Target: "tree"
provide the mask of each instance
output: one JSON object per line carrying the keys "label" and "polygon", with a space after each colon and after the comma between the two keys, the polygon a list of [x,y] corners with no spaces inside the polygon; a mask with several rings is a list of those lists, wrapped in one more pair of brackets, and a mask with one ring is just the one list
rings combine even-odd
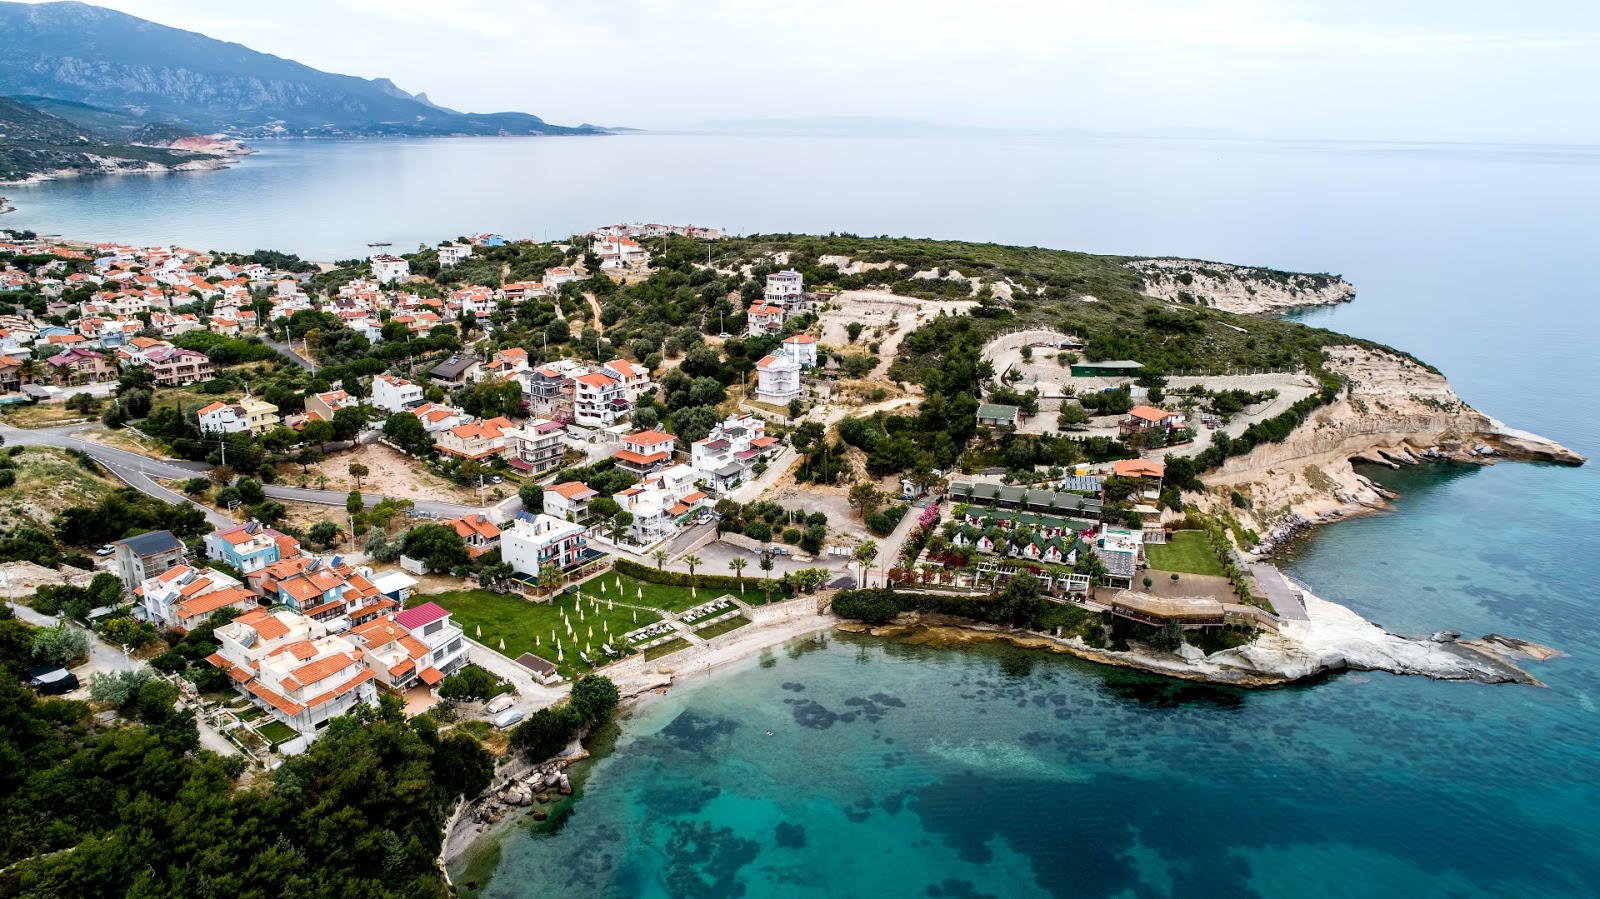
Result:
{"label": "tree", "polygon": [[703,563],[702,559],[696,555],[692,554],[684,557],[683,562],[688,567],[690,576],[692,580],[697,567]]}
{"label": "tree", "polygon": [[797,397],[790,400],[787,406],[788,416],[791,420],[798,418],[801,414],[804,408],[803,402]]}
{"label": "tree", "polygon": [[294,463],[301,465],[303,474],[308,474],[311,466],[318,464],[325,458],[321,451],[309,446],[296,453]]}
{"label": "tree", "polygon": [[86,657],[89,652],[89,640],[83,631],[66,624],[56,626],[41,628],[35,631],[30,647],[31,653],[38,662],[65,665]]}
{"label": "tree", "polygon": [[529,761],[544,761],[562,752],[574,736],[576,730],[574,718],[567,706],[543,708],[535,711],[512,731],[511,746]]}
{"label": "tree", "polygon": [[88,687],[90,698],[97,702],[105,702],[120,708],[128,705],[136,700],[143,686],[156,680],[154,672],[145,668],[120,670],[111,672],[97,672],[90,676]]}
{"label": "tree", "polygon": [[657,564],[658,570],[663,570],[665,561],[669,558],[668,553],[661,549],[657,549],[651,553],[651,557]]}
{"label": "tree", "polygon": [[301,431],[301,443],[308,447],[320,446],[334,439],[334,424],[320,419],[309,419]]}
{"label": "tree", "polygon": [[359,463],[351,463],[348,467],[348,473],[355,483],[357,491],[358,496],[361,480],[370,474],[370,470],[366,465]]}
{"label": "tree", "polygon": [[494,695],[498,688],[498,680],[490,672],[476,664],[468,664],[446,678],[440,683],[439,694],[442,698],[454,701],[483,701]]}
{"label": "tree", "polygon": [[609,519],[608,528],[612,541],[620,544],[623,536],[634,521],[634,515],[626,511],[618,511]]}
{"label": "tree", "polygon": [[766,593],[769,602],[771,597],[770,574],[774,566],[774,554],[769,550],[764,550],[759,557],[759,566],[763,572],[763,583]]}
{"label": "tree", "polygon": [[863,482],[853,485],[849,491],[848,498],[850,505],[856,508],[863,520],[881,507],[884,498],[882,492],[870,483]]}
{"label": "tree", "polygon": [[1071,404],[1064,403],[1061,408],[1057,423],[1060,430],[1078,430],[1089,424],[1091,417],[1088,411],[1083,407],[1075,403]]}
{"label": "tree", "polygon": [[846,324],[846,329],[849,342],[853,343],[857,340],[864,329],[864,325],[861,322],[853,321]]}
{"label": "tree", "polygon": [[748,563],[746,559],[740,556],[736,556],[729,560],[728,567],[735,573],[737,581],[740,581],[742,591],[742,571],[746,568]]}
{"label": "tree", "polygon": [[608,718],[620,702],[620,692],[614,683],[607,677],[592,674],[582,676],[572,684],[569,706],[581,727],[590,727]]}
{"label": "tree", "polygon": [[357,406],[345,406],[335,411],[331,425],[331,432],[333,439],[343,441],[354,440],[366,426],[366,413]]}
{"label": "tree", "polygon": [[563,582],[564,576],[560,568],[553,563],[547,563],[540,569],[537,580],[538,585],[545,593],[550,593]]}
{"label": "tree", "polygon": [[543,499],[544,487],[536,483],[524,483],[519,489],[518,495],[522,503],[524,510],[531,514],[535,514],[541,512],[543,508]]}
{"label": "tree", "polygon": [[383,431],[386,437],[404,451],[414,456],[425,456],[431,454],[434,441],[416,415],[407,412],[398,412],[386,419]]}
{"label": "tree", "polygon": [[859,577],[858,586],[864,585],[865,572],[872,562],[878,556],[878,547],[875,541],[868,540],[858,546],[853,555],[854,560],[859,564]]}
{"label": "tree", "polygon": [[428,568],[433,571],[448,571],[460,565],[465,565],[471,560],[463,539],[451,525],[433,522],[424,522],[416,525],[404,534],[400,541],[402,553],[408,557],[425,561]]}
{"label": "tree", "polygon": [[321,547],[331,547],[337,542],[340,530],[338,525],[330,521],[324,520],[316,523],[309,530],[307,535],[310,542]]}
{"label": "tree", "polygon": [[203,477],[187,478],[183,483],[182,488],[185,494],[196,497],[205,495],[210,490],[211,484],[208,478]]}

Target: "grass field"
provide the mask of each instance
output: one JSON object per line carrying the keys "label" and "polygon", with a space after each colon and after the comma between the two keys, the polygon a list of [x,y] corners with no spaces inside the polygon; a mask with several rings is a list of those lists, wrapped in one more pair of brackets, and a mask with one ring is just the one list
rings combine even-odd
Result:
{"label": "grass field", "polygon": [[29,447],[11,459],[16,467],[16,482],[11,488],[0,488],[0,525],[15,527],[20,525],[47,526],[56,514],[71,506],[93,504],[122,485],[97,471],[92,473],[63,449],[40,447]]}
{"label": "grass field", "polygon": [[[580,586],[584,596],[602,599],[611,599],[637,605],[678,612],[722,596],[727,591],[716,588],[698,589],[692,592],[690,588],[644,582],[624,575],[611,572],[589,581]],[[746,590],[750,592],[751,588],[747,583]]]}
{"label": "grass field", "polygon": [[256,731],[271,744],[275,747],[279,744],[296,738],[300,735],[291,728],[279,721],[274,720],[256,727]]}
{"label": "grass field", "polygon": [[[585,584],[580,618],[578,597],[568,594],[558,595],[553,603],[532,602],[514,594],[498,594],[483,589],[455,591],[416,597],[436,603],[450,611],[467,636],[513,659],[527,651],[557,664],[562,674],[569,679],[588,670],[577,654],[592,647],[591,658],[604,658],[599,646],[608,642],[619,649],[621,634],[660,620],[655,612],[616,605],[608,610],[605,602],[617,598],[613,580],[603,598],[595,581]],[[575,636],[567,634],[563,615],[571,623]],[[561,644],[563,658],[558,661],[557,640]]]}
{"label": "grass field", "polygon": [[687,648],[691,645],[687,639],[677,638],[651,648],[645,651],[646,659],[653,660],[683,649]]}
{"label": "grass field", "polygon": [[709,640],[749,624],[750,620],[742,615],[738,615],[696,631],[696,635],[705,640]]}
{"label": "grass field", "polygon": [[1174,531],[1166,545],[1147,544],[1145,548],[1151,567],[1162,571],[1222,576],[1224,572],[1204,532],[1198,530]]}
{"label": "grass field", "polygon": [[105,405],[105,400],[99,399],[88,415],[76,410],[69,410],[63,402],[42,403],[31,405],[6,405],[0,413],[0,422],[19,428],[40,428],[87,420],[92,422],[97,421]]}

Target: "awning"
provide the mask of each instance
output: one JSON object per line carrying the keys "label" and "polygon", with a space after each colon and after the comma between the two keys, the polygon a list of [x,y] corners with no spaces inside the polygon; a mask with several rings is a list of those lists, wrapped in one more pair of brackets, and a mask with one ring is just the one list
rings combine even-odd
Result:
{"label": "awning", "polygon": [[422,681],[430,686],[437,684],[444,679],[445,675],[435,668],[431,666],[421,671],[419,676]]}

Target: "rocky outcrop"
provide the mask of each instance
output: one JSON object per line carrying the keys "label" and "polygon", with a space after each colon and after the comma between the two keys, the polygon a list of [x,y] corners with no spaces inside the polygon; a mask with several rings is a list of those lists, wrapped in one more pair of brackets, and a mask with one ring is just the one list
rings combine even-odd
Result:
{"label": "rocky outcrop", "polygon": [[1131,261],[1125,264],[1141,275],[1145,281],[1140,291],[1148,296],[1173,302],[1201,305],[1235,313],[1252,314],[1279,312],[1297,308],[1330,305],[1354,300],[1355,287],[1337,276],[1325,274],[1307,274],[1184,259],[1158,258]]}
{"label": "rocky outcrop", "polygon": [[[1370,461],[1392,466],[1444,459],[1482,463],[1505,459],[1539,460],[1581,465],[1586,458],[1546,438],[1511,428],[1463,403],[1443,376],[1408,358],[1357,346],[1339,346],[1326,349],[1326,368],[1346,379],[1348,388],[1337,401],[1317,411],[1282,443],[1263,444],[1202,476],[1210,492],[1188,497],[1204,508],[1236,515],[1263,533],[1296,517],[1315,522],[1354,511],[1382,507],[1390,498],[1386,491],[1355,471],[1351,461]],[[1250,501],[1247,510],[1233,507],[1229,499],[1235,491]]]}
{"label": "rocky outcrop", "polygon": [[974,623],[945,616],[908,614],[887,625],[872,626],[854,622],[841,622],[838,629],[897,639],[921,645],[952,647],[987,641],[1071,655],[1091,661],[1183,679],[1248,687],[1276,686],[1347,670],[1381,671],[1446,680],[1542,685],[1515,663],[1521,659],[1545,660],[1560,653],[1538,645],[1490,634],[1480,641],[1457,641],[1450,632],[1417,638],[1393,635],[1342,606],[1321,599],[1301,588],[1308,620],[1280,620],[1278,632],[1263,631],[1248,645],[1207,655],[1187,643],[1176,653],[1161,652],[1133,642],[1126,651],[1091,646],[1077,636],[1067,638]]}

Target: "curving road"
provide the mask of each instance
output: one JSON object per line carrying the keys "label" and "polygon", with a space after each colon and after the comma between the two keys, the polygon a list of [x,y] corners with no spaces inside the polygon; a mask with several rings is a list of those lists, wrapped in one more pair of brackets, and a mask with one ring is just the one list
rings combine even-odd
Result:
{"label": "curving road", "polygon": [[[94,426],[76,425],[56,428],[22,429],[0,424],[0,435],[8,445],[39,445],[82,450],[108,469],[113,475],[139,490],[171,504],[188,503],[204,510],[209,521],[216,527],[225,527],[236,523],[228,516],[195,503],[158,483],[155,479],[180,480],[202,475],[211,468],[206,463],[175,460],[158,460],[84,439],[75,435]],[[345,492],[276,485],[263,485],[264,493],[272,499],[332,506],[343,508],[349,495]],[[477,511],[478,507],[432,501],[414,500],[414,511],[421,516],[451,518]],[[363,502],[369,509],[388,496],[363,492]]]}

